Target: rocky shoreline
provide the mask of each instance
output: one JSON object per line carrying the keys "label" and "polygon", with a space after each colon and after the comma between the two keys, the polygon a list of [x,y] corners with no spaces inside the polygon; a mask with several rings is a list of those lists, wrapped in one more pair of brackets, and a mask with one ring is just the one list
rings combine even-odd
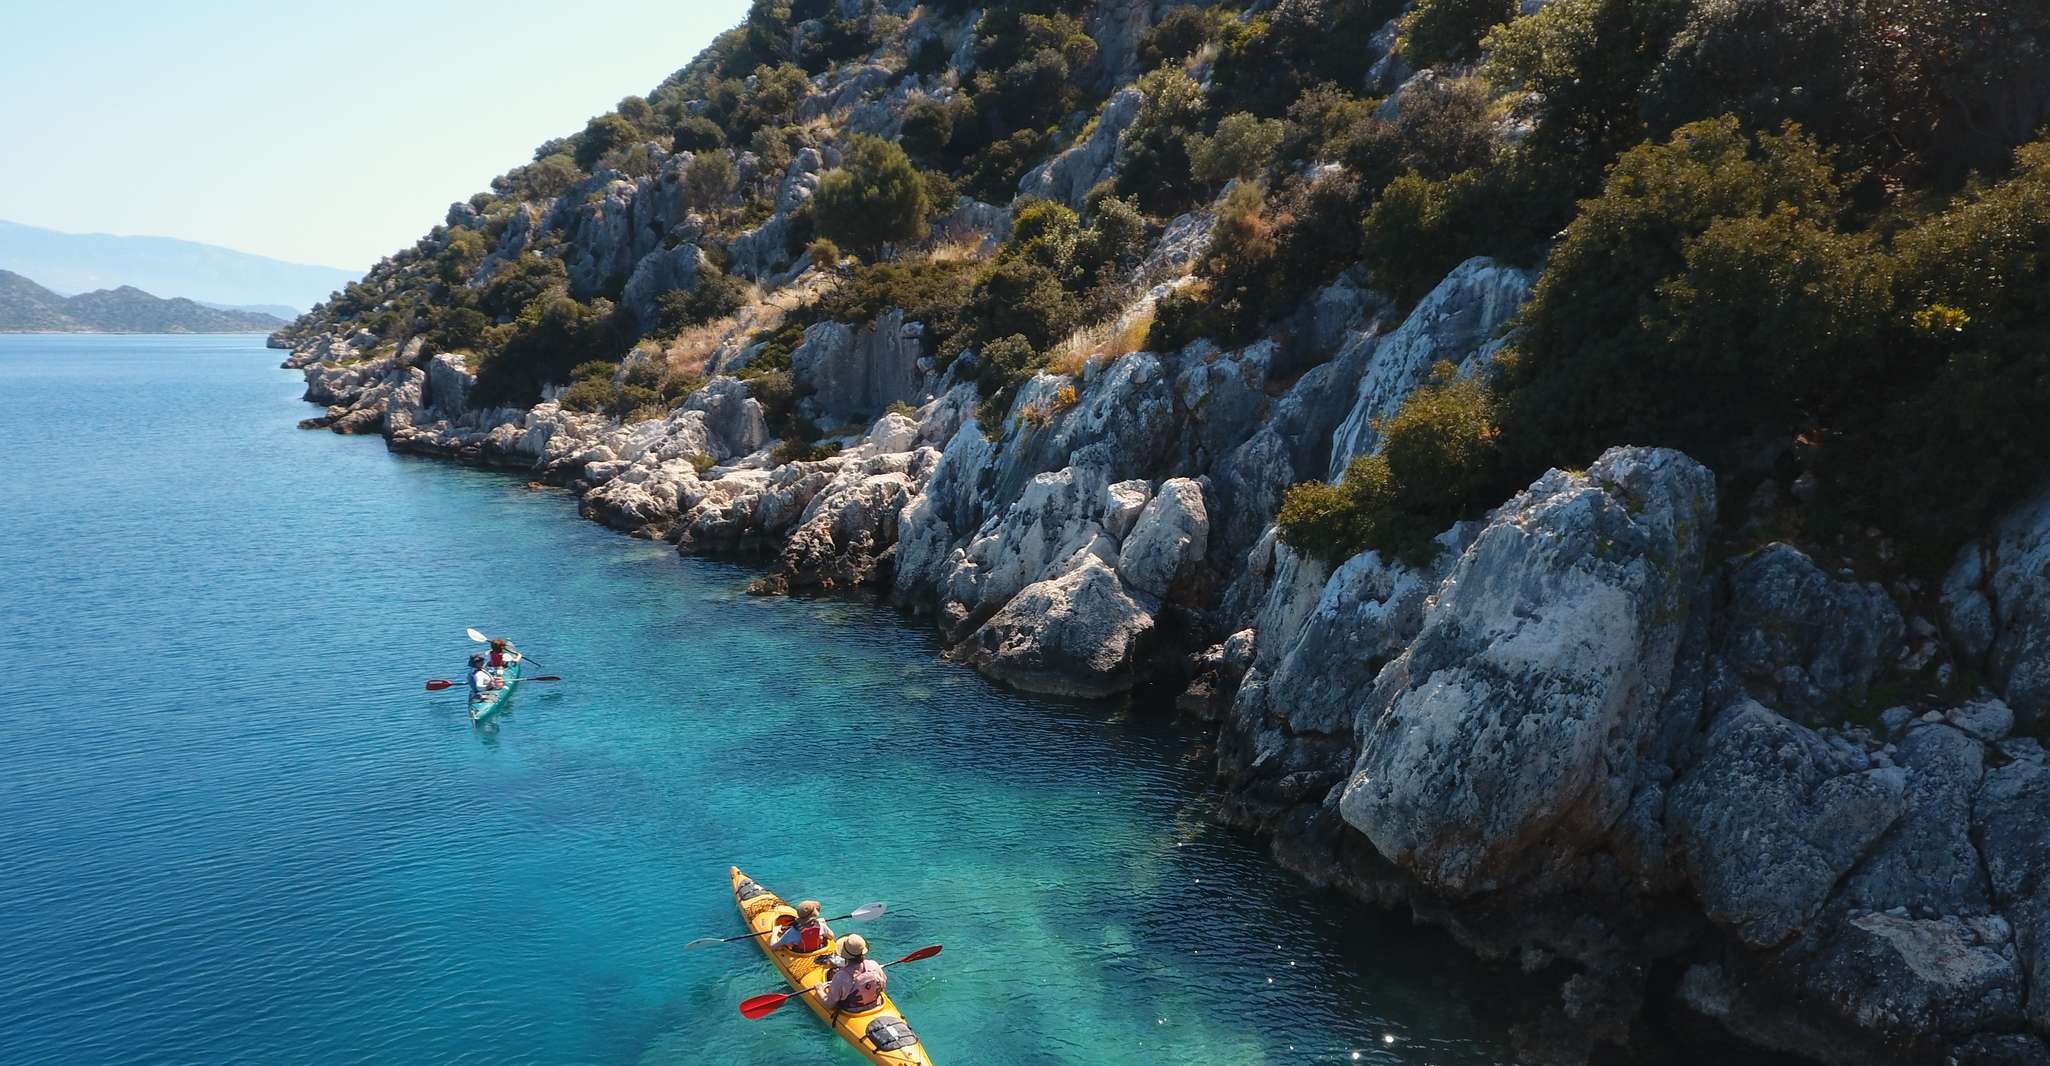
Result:
{"label": "rocky shoreline", "polygon": [[[1558,989],[1523,1058],[1546,1063],[1658,1059],[1662,1031],[1706,1032],[1819,1063],[2050,1066],[2050,485],[1983,530],[1949,563],[1908,565],[1881,529],[1818,538],[1818,467],[1798,436],[1731,425],[1723,470],[1671,449],[1613,446],[1583,470],[1549,470],[1482,516],[1441,531],[1431,560],[1308,558],[1283,542],[1275,521],[1290,485],[1339,481],[1354,460],[1378,454],[1386,424],[1436,374],[1490,374],[1538,283],[1544,248],[1520,262],[1450,256],[1392,296],[1359,263],[1354,241],[1237,345],[1145,328],[1227,280],[1207,257],[1235,190],[1265,180],[1302,194],[1235,221],[1262,233],[1362,173],[1327,150],[1282,159],[1270,142],[1247,169],[1139,218],[1089,329],[1030,346],[1034,376],[979,375],[973,343],[933,358],[911,283],[843,322],[821,308],[860,272],[813,260],[814,196],[857,134],[901,141],[915,101],[929,140],[956,105],[999,98],[977,12],[849,0],[785,28],[796,53],[869,18],[871,49],[780,78],[770,66],[720,85],[734,96],[788,87],[773,115],[799,138],[704,141],[708,98],[674,99],[677,137],[615,144],[544,188],[526,166],[274,340],[325,412],[305,424],[569,487],[588,518],[695,553],[759,555],[762,593],[862,589],[932,623],[952,657],[1003,684],[1071,698],[1156,693],[1217,730],[1216,773],[1226,818],[1268,839],[1279,862],[1311,882],[1414,916]],[[1185,4],[1091,0],[1040,58],[1007,70],[1088,88],[1090,104],[1024,140],[1015,192],[936,183],[929,230],[886,256],[905,268],[971,260],[986,283],[1008,254],[1073,254],[1014,239],[1012,212],[1065,204],[1071,244],[1171,123],[1175,92],[1214,97],[1229,35],[1294,18],[1296,52],[1319,52],[1317,4],[1255,5],[1200,37],[1150,97],[1140,41]],[[483,351],[552,298],[647,337],[603,385],[623,397],[636,370],[683,373],[693,386],[625,420],[568,409],[559,368],[533,408],[474,408],[471,358],[423,340],[467,310]],[[1345,101],[1384,125],[1466,83],[1469,66],[1411,71],[1398,20],[1347,47]],[[1542,93],[1523,88],[1471,116],[1492,161],[1541,131]],[[722,272],[747,306],[656,331],[664,296],[690,295]],[[826,439],[780,441],[744,374],[761,383]],[[477,311],[523,263],[554,288]],[[689,189],[700,157],[716,160],[712,194]],[[1250,113],[1228,116],[1248,138],[1266,127]],[[1965,315],[1926,307],[1929,329]],[[1314,107],[1277,127],[1310,130]],[[1177,148],[1215,143],[1206,124]]]}
{"label": "rocky shoreline", "polygon": [[[1532,275],[1482,260],[1463,265],[1398,322],[1371,294],[1342,281],[1315,302],[1332,357],[1291,382],[1276,344],[1091,360],[1072,404],[1036,418],[1070,380],[1048,373],[1028,383],[994,432],[975,422],[975,388],[920,361],[895,317],[858,329],[814,325],[791,358],[812,380],[877,393],[876,382],[913,381],[910,392],[827,459],[776,463],[761,405],[732,377],[716,377],[664,417],[630,425],[545,402],[531,409],[470,410],[463,358],[412,347],[379,355],[338,334],[302,339],[289,357],[326,413],[306,425],[383,436],[393,449],[511,470],[574,490],[587,517],[700,554],[756,553],[770,561],[761,591],[870,588],[935,624],[954,657],[998,681],[1040,693],[1103,698],[1143,684],[1177,692],[1183,711],[1219,722],[1218,773],[1229,818],[1270,838],[1279,862],[1311,881],[1446,927],[1473,950],[1558,980],[1560,1013],[1532,1053],[1580,1061],[1605,1044],[1644,1045],[1647,1010],[1688,1012],[1748,1042],[1826,1062],[2050,1063],[2050,760],[2040,743],[2049,615],[2050,503],[2025,507],[1956,564],[1932,621],[1904,611],[1891,590],[1827,568],[1785,542],[1717,557],[1718,479],[1678,452],[1619,447],[1584,472],[1552,472],[1487,517],[1446,531],[1437,563],[1418,570],[1368,552],[1334,567],[1292,553],[1271,525],[1281,486],[1342,468],[1435,363],[1487,360]],[[1988,686],[1976,697],[1863,712],[1877,688],[1980,664]]]}

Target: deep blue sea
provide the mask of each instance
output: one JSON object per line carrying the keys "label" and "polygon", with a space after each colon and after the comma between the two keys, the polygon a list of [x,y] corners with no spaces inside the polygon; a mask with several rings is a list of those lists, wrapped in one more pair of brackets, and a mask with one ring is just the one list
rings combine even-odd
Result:
{"label": "deep blue sea", "polygon": [[[695,560],[578,519],[569,497],[507,475],[389,454],[379,440],[296,430],[301,382],[253,337],[2,337],[0,351],[0,1063],[853,1063],[861,1060],[798,1008],[747,1022],[734,1005],[780,984],[751,945],[681,952],[685,940],[740,931],[726,872],[735,863],[781,894],[822,898],[833,915],[881,899],[889,913],[860,927],[884,959],[942,942],[942,956],[893,970],[892,991],[939,1064],[1489,1063],[1511,1060],[1497,1008],[1514,982],[1479,969],[1441,936],[1314,895],[1272,866],[1256,843],[1213,827],[1204,736],[1194,726],[1009,694],[946,662],[920,625],[870,604],[749,598],[747,567]],[[494,727],[472,727],[459,692],[425,693],[424,680],[462,676],[468,626],[514,636],[562,684],[522,686]]]}

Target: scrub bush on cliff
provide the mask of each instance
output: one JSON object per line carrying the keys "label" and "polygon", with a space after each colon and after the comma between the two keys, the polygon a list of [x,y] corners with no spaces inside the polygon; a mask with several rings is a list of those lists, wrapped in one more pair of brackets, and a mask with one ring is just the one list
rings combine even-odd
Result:
{"label": "scrub bush on cliff", "polygon": [[[1834,235],[1843,200],[1829,158],[1799,130],[1750,138],[1733,117],[1683,126],[1668,142],[1637,147],[1618,159],[1599,198],[1587,201],[1560,241],[1521,319],[1524,329],[1511,376],[1510,434],[1529,472],[1550,464],[1582,464],[1616,441],[1676,446],[1713,466],[1758,428],[1790,429],[1790,413],[1832,367],[1856,364],[1872,328],[1861,320],[1876,313],[1860,276],[1881,277],[1885,269],[1863,246]],[[1762,336],[1741,326],[1747,321],[1771,324]],[[1721,333],[1741,328],[1751,347]]]}
{"label": "scrub bush on cliff", "polygon": [[518,316],[503,347],[485,357],[478,368],[476,385],[471,394],[471,403],[478,408],[505,405],[530,406],[539,401],[542,387],[567,381],[571,368],[590,360],[613,359],[633,340],[631,326],[609,301],[599,299],[588,306],[562,293],[539,296]]}
{"label": "scrub bush on cliff", "polygon": [[885,245],[924,238],[929,211],[924,182],[901,148],[878,138],[861,136],[847,149],[844,165],[825,174],[813,200],[818,233],[870,259]]}
{"label": "scrub bush on cliff", "polygon": [[1408,398],[1394,417],[1379,426],[1383,439],[1379,452],[1352,461],[1339,484],[1312,482],[1295,486],[1286,493],[1276,522],[1282,540],[1299,552],[1336,563],[1368,548],[1418,566],[1429,562],[1436,550],[1433,539],[1450,525],[1491,505],[1504,491],[1496,398],[1486,383],[1475,377],[1461,377],[1450,364],[1440,363],[1431,380]]}
{"label": "scrub bush on cliff", "polygon": [[1416,67],[1423,68],[1469,61],[1476,57],[1481,39],[1493,27],[1510,22],[1519,14],[1519,0],[1421,0],[1402,20],[1399,27],[1401,47],[1405,57]]}

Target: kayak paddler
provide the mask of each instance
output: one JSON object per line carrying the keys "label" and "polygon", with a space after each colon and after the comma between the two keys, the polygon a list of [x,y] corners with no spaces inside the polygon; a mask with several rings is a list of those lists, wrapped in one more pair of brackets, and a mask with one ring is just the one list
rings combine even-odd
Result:
{"label": "kayak paddler", "polygon": [[821,917],[821,904],[814,900],[803,900],[796,906],[796,919],[774,938],[772,945],[795,953],[809,954],[823,949],[832,939],[832,932]]}
{"label": "kayak paddler", "polygon": [[503,639],[491,639],[489,647],[489,665],[494,673],[501,674],[512,664],[521,660],[522,656],[510,646],[509,642]]}
{"label": "kayak paddler", "polygon": [[474,653],[469,660],[471,671],[469,678],[470,698],[473,702],[482,699],[485,693],[491,690],[504,687],[504,680],[488,670],[486,656]]}
{"label": "kayak paddler", "polygon": [[865,938],[857,934],[850,934],[838,940],[838,952],[829,959],[830,979],[820,986],[822,1002],[836,1012],[860,1013],[878,1006],[884,997],[888,978],[882,967],[868,959]]}

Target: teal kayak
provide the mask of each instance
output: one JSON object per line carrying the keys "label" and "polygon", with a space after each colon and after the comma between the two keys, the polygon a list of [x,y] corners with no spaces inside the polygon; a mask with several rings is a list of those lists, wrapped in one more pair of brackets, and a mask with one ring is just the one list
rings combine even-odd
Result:
{"label": "teal kayak", "polygon": [[503,675],[504,683],[502,687],[489,690],[471,702],[470,709],[473,722],[480,723],[500,709],[510,697],[520,678],[522,662],[516,659],[507,669]]}

